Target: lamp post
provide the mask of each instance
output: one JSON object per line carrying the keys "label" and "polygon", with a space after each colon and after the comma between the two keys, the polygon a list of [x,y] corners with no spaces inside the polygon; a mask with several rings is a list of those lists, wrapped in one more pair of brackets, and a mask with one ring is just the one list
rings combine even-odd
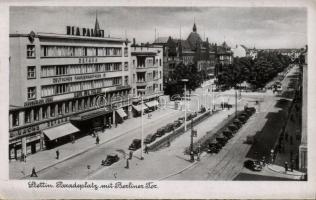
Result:
{"label": "lamp post", "polygon": [[186,79],[181,79],[182,82],[184,82],[184,86],[185,100],[185,113],[184,126],[184,130],[186,133],[187,129],[187,121],[186,123],[187,119],[187,107],[186,103],[187,105],[186,96],[186,83],[190,80]]}
{"label": "lamp post", "polygon": [[143,113],[144,115],[143,110],[144,112],[143,105],[143,96],[141,96],[141,160],[142,160],[144,159],[143,154],[143,134],[144,130],[143,125]]}

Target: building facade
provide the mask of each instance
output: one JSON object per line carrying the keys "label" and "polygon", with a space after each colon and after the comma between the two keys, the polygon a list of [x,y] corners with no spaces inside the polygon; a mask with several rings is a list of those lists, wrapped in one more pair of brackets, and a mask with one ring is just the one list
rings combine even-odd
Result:
{"label": "building facade", "polygon": [[131,103],[128,97],[131,91],[130,68],[130,45],[125,39],[104,37],[104,31],[100,29],[97,18],[94,29],[82,28],[67,26],[67,34],[36,33],[32,31],[28,34],[10,34],[10,74],[9,91],[10,95],[9,124],[9,159],[16,159],[24,155],[34,153],[43,149],[52,147],[70,139],[76,137],[75,132],[86,134],[95,128],[103,127],[107,124],[118,122],[118,117],[124,118],[128,113],[128,107]]}
{"label": "building facade", "polygon": [[158,102],[159,96],[163,95],[163,47],[158,45],[141,44],[141,45],[135,44],[135,38],[131,47],[131,82],[133,90],[132,93],[135,98],[132,100],[137,104],[141,98],[138,97],[142,97],[144,102],[146,106],[151,107],[156,107]]}

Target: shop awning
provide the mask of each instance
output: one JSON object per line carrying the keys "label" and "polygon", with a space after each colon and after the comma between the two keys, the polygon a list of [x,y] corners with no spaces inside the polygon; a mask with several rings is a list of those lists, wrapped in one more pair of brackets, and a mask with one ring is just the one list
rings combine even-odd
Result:
{"label": "shop awning", "polygon": [[151,107],[155,107],[158,106],[158,102],[159,101],[155,100],[153,101],[152,101],[145,103],[146,105],[147,106],[151,108]]}
{"label": "shop awning", "polygon": [[48,140],[52,140],[65,136],[79,131],[79,129],[75,127],[75,126],[70,123],[66,123],[66,124],[59,125],[59,126],[44,130],[43,129],[43,133],[50,139]]}
{"label": "shop awning", "polygon": [[125,118],[123,117],[127,117],[127,115],[121,107],[120,109],[116,110],[117,112],[120,116],[120,117]]}
{"label": "shop awning", "polygon": [[148,109],[148,108],[144,103],[142,107],[142,105],[135,105],[137,106],[133,105],[133,107],[136,111],[141,112],[141,108],[143,107],[143,111],[146,111],[144,110]]}
{"label": "shop awning", "polygon": [[113,111],[112,110],[112,109],[108,107],[104,107],[106,108],[101,108],[96,110],[85,112],[71,118],[71,120],[80,121],[92,119],[97,117],[105,115]]}

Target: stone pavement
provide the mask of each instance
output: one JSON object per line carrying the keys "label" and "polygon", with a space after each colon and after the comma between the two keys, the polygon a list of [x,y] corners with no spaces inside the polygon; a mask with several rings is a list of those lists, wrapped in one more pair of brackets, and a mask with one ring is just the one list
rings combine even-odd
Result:
{"label": "stone pavement", "polygon": [[[95,147],[96,147],[96,138],[89,135],[76,140],[75,143],[67,143],[50,150],[46,150],[30,155],[26,158],[26,162],[16,161],[10,161],[9,166],[9,179],[20,179],[31,174],[32,168],[35,167],[36,171],[40,171],[48,168],[79,155]],[[123,124],[119,124],[117,128],[112,127],[111,129],[107,129],[103,132],[98,133],[100,140],[100,145],[110,141],[129,133],[131,130],[136,129],[140,127],[140,117],[125,120]],[[158,120],[161,118],[179,111],[168,109],[164,110],[157,110],[151,113],[152,115],[151,119],[147,119],[147,115],[144,115],[144,123],[154,120]],[[60,153],[58,161],[56,158],[56,150],[59,150]]]}

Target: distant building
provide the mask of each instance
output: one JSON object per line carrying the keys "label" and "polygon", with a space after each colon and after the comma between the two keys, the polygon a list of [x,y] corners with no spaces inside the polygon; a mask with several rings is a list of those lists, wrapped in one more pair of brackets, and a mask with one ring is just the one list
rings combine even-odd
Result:
{"label": "distant building", "polygon": [[241,45],[236,45],[236,47],[231,49],[232,52],[234,57],[240,57],[238,58],[242,57],[246,57],[247,53],[247,48],[246,50],[245,46]]}
{"label": "distant building", "polygon": [[125,39],[104,37],[104,31],[100,29],[97,18],[94,29],[67,26],[67,34],[43,33],[36,33],[32,31],[28,34],[10,34],[10,63],[9,100],[10,104],[9,113],[9,159],[16,159],[22,155],[32,154],[43,149],[54,147],[72,138],[78,131],[82,134],[86,134],[109,123],[116,123],[118,119],[126,116],[128,108],[132,104],[128,100],[128,96],[131,90],[129,74],[130,74],[130,45]]}
{"label": "distant building", "polygon": [[133,90],[132,94],[138,97],[142,97],[145,102],[155,101],[159,99],[159,96],[163,95],[163,47],[158,45],[145,44],[137,45],[134,38],[133,44],[131,46],[131,62],[132,82]]}
{"label": "distant building", "polygon": [[197,27],[195,23],[194,23],[192,31],[189,35],[186,40],[180,39],[174,39],[171,37],[168,38],[164,37],[157,38],[154,42],[154,44],[158,44],[163,46],[164,52],[163,57],[164,55],[163,63],[164,61],[164,83],[171,81],[171,76],[175,69],[176,65],[182,62],[186,65],[191,64],[196,64],[199,71],[203,71],[209,78],[214,78],[215,74],[215,67],[216,63],[232,63],[232,53],[226,43],[224,41],[223,46],[217,46],[217,44],[210,44],[207,37],[206,41],[203,41],[197,31]]}

